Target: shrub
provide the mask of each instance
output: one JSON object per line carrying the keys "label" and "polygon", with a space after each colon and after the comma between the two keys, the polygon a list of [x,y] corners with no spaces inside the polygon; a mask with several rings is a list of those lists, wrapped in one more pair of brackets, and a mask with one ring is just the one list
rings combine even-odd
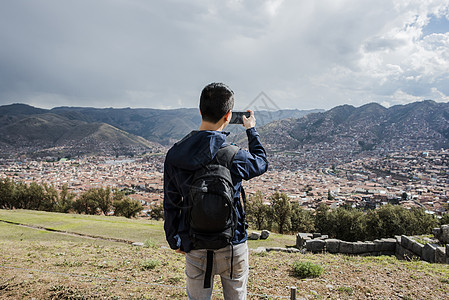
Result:
{"label": "shrub", "polygon": [[126,197],[119,199],[117,201],[117,199],[113,201],[114,213],[115,216],[123,216],[129,218],[134,217],[143,210],[143,207],[140,202],[139,202],[128,197]]}
{"label": "shrub", "polygon": [[153,240],[152,239],[148,239],[144,241],[144,247],[151,248],[158,248],[158,244]]}
{"label": "shrub", "polygon": [[147,259],[142,262],[141,265],[142,270],[147,270],[156,268],[160,263],[158,260],[152,259]]}
{"label": "shrub", "polygon": [[320,265],[312,263],[313,262],[305,262],[295,261],[293,264],[293,271],[295,276],[301,278],[312,278],[321,276],[324,270],[323,269]]}

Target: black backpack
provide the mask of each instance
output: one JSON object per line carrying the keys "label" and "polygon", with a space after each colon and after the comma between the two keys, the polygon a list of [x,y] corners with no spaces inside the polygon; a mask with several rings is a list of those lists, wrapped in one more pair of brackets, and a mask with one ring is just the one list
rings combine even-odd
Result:
{"label": "black backpack", "polygon": [[190,228],[190,238],[193,244],[194,249],[219,249],[231,244],[237,224],[237,216],[234,204],[234,192],[230,170],[234,157],[239,149],[237,146],[229,145],[219,149],[216,155],[210,163],[195,171],[189,193],[188,203],[189,207],[187,220]]}

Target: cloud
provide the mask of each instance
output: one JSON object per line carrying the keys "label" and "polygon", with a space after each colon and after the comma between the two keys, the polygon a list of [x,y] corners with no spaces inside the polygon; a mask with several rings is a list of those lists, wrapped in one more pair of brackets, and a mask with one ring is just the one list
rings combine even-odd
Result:
{"label": "cloud", "polygon": [[199,94],[203,86],[212,81],[225,81],[236,93],[238,107],[244,107],[262,91],[266,92],[280,108],[327,108],[346,103],[358,106],[368,102],[402,103],[425,99],[448,102],[449,88],[449,32],[443,28],[449,12],[449,0],[372,1],[326,0],[313,1],[275,0],[182,1],[104,0],[93,1],[17,0],[1,2],[0,10],[0,103],[25,102],[44,107],[63,105],[109,107],[196,107]]}

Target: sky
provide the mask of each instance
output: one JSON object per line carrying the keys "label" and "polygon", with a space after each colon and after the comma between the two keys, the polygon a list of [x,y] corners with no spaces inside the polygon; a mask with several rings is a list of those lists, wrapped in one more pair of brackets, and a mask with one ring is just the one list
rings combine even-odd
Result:
{"label": "sky", "polygon": [[430,99],[440,102],[449,102],[449,0],[247,0],[186,1],[124,0],[0,0],[0,104],[24,103],[43,108],[66,106],[154,108],[165,109],[185,107],[198,107],[199,96],[203,87],[212,82],[225,82],[235,93],[235,110],[260,105],[260,95],[266,95],[268,106],[285,109],[327,109],[344,104],[358,106],[375,101],[387,107]]}

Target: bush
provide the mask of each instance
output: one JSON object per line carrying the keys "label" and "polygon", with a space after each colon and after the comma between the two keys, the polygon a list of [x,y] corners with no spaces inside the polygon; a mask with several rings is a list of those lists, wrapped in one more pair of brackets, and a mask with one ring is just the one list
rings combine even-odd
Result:
{"label": "bush", "polygon": [[267,205],[264,204],[264,195],[258,190],[255,195],[249,197],[246,205],[247,221],[256,227],[257,230],[268,229],[266,230],[271,230],[272,217],[271,208]]}
{"label": "bush", "polygon": [[141,266],[142,270],[147,270],[156,268],[160,263],[159,260],[152,259],[148,259],[143,261],[142,260]]}
{"label": "bush", "polygon": [[301,278],[313,278],[321,276],[324,271],[324,270],[320,265],[312,263],[313,262],[305,262],[295,261],[293,264],[293,271],[295,276]]}
{"label": "bush", "polygon": [[126,197],[113,201],[114,213],[115,216],[123,216],[127,218],[135,217],[135,216],[143,210],[143,207],[140,202],[137,201],[129,198],[130,197]]}
{"label": "bush", "polygon": [[147,248],[158,248],[158,245],[156,241],[155,243],[155,241],[151,239],[148,239],[144,241],[144,246]]}
{"label": "bush", "polygon": [[278,231],[281,235],[285,232],[289,232],[291,227],[291,215],[292,213],[291,208],[291,204],[287,195],[284,193],[275,192],[271,197],[271,204],[274,222],[278,225]]}
{"label": "bush", "polygon": [[154,204],[149,214],[151,218],[152,219],[157,220],[164,219],[164,209],[162,204]]}

